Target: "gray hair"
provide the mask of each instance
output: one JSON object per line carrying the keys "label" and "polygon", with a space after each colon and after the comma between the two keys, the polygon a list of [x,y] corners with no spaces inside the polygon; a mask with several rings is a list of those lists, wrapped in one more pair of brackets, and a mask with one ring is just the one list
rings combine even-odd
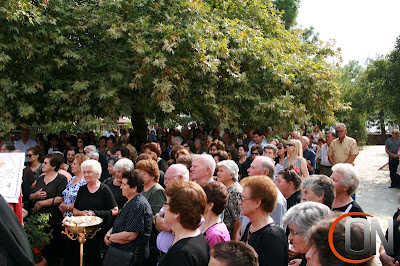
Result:
{"label": "gray hair", "polygon": [[302,136],[300,139],[304,141],[305,141],[306,144],[309,145],[309,138],[305,136]]}
{"label": "gray hair", "polygon": [[275,169],[274,163],[273,163],[271,158],[269,157],[263,156],[259,156],[254,159],[255,160],[261,160],[261,169],[260,169],[262,172],[266,170],[268,170],[268,176],[272,179],[274,179],[274,175]]}
{"label": "gray hair", "polygon": [[333,206],[332,205],[335,199],[335,194],[334,183],[332,179],[324,175],[312,175],[308,177],[302,182],[302,184],[303,192],[306,188],[310,188],[313,193],[318,196],[324,196],[323,200],[323,204],[327,205],[329,208]]}
{"label": "gray hair", "polygon": [[278,151],[277,147],[275,145],[271,144],[266,144],[264,147],[264,151],[265,149],[269,149],[273,150],[274,154],[277,155]]}
{"label": "gray hair", "polygon": [[339,164],[335,164],[332,168],[332,172],[338,172],[342,175],[341,180],[341,185],[345,187],[349,187],[348,191],[346,192],[350,195],[352,195],[357,189],[359,185],[359,179],[356,174],[354,166],[348,163],[337,163]]}
{"label": "gray hair", "polygon": [[347,129],[345,124],[343,123],[338,123],[335,128],[340,127],[344,128],[345,131]]}
{"label": "gray hair", "polygon": [[238,175],[239,169],[237,164],[232,160],[225,160],[223,161],[222,161],[217,164],[219,168],[220,167],[222,166],[226,167],[227,170],[229,174],[233,174],[232,180],[234,181],[238,181]]}
{"label": "gray hair", "polygon": [[183,138],[179,136],[175,136],[177,137],[172,138],[171,142],[179,142],[180,145],[183,141]]}
{"label": "gray hair", "polygon": [[293,133],[296,134],[296,135],[299,139],[301,136],[300,132],[298,131],[294,131],[293,130],[292,135]]}
{"label": "gray hair", "polygon": [[216,166],[216,163],[213,157],[209,154],[203,154],[199,155],[195,155],[193,161],[197,159],[199,159],[203,160],[205,167],[206,167],[210,168],[211,172],[211,177],[214,174]]}
{"label": "gray hair", "polygon": [[185,181],[189,181],[189,171],[185,165],[179,163],[177,164],[173,164],[166,170],[169,171],[173,170],[177,171],[175,173],[176,176],[181,176],[183,177]]}
{"label": "gray hair", "polygon": [[121,171],[126,172],[134,169],[134,165],[132,161],[130,159],[124,158],[122,158],[115,162],[114,167],[114,171]]}
{"label": "gray hair", "polygon": [[102,172],[102,168],[100,163],[96,160],[91,159],[84,161],[81,165],[81,169],[83,173],[85,168],[91,168],[94,173],[98,175],[98,180],[100,177]]}
{"label": "gray hair", "polygon": [[307,235],[312,226],[316,224],[320,220],[327,218],[332,215],[331,211],[329,207],[323,204],[316,202],[307,201],[307,202],[300,203],[290,208],[286,213],[283,218],[283,223],[287,226],[291,224],[295,225],[298,233],[304,238],[308,236]]}
{"label": "gray hair", "polygon": [[91,157],[96,156],[98,159],[99,157],[99,153],[96,151],[91,151],[88,155],[89,158],[93,158]]}
{"label": "gray hair", "polygon": [[97,149],[95,145],[89,145],[85,147],[84,150],[86,152],[88,151],[86,150],[90,150],[96,152],[97,152]]}

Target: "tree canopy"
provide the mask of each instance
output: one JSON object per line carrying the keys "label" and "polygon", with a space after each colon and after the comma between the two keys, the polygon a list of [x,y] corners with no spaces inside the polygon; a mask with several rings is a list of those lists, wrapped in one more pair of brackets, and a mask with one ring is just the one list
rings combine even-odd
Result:
{"label": "tree canopy", "polygon": [[23,0],[8,1],[0,0],[0,105],[1,111],[0,131],[3,135],[22,123],[39,124],[55,121],[77,121],[84,123],[100,117],[107,122],[115,122],[119,116],[131,116],[134,125],[142,119],[154,119],[160,122],[166,119],[173,119],[182,114],[189,115],[196,121],[205,121],[210,124],[237,129],[246,125],[255,126],[275,125],[280,129],[286,129],[312,122],[333,122],[334,112],[340,105],[336,80],[337,75],[336,66],[329,62],[326,58],[338,57],[337,53],[330,44],[305,40],[303,31],[286,29],[279,12],[272,2],[256,0],[229,1],[217,0],[153,0],[73,1],[51,0],[47,3]]}

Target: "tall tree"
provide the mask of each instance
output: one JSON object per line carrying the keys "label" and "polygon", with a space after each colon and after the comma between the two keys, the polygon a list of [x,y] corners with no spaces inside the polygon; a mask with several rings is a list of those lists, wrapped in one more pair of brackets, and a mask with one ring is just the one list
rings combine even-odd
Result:
{"label": "tall tree", "polygon": [[267,1],[190,1],[186,0],[76,1],[51,0],[47,5],[28,0],[0,1],[0,99],[1,116],[0,133],[5,134],[21,123],[45,123],[49,121],[77,121],[84,123],[96,117],[104,118],[106,122],[112,122],[124,115],[132,117],[134,126],[145,124],[145,119],[173,119],[182,114],[190,115],[194,120],[236,129],[248,125],[277,125],[278,129],[287,129],[297,124],[303,125],[311,121],[334,121],[334,111],[339,105],[336,78],[336,67],[324,59],[338,55],[330,44],[304,41],[302,30],[287,31],[274,5]]}
{"label": "tall tree", "polygon": [[300,6],[300,0],[275,0],[274,3],[276,7],[279,11],[283,12],[282,19],[284,21],[286,30],[287,29],[289,29],[296,24],[296,19],[298,14],[298,10]]}

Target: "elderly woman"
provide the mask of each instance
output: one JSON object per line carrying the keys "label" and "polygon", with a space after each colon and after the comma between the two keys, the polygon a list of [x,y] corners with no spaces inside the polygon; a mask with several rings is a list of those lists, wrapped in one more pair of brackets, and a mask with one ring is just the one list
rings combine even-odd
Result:
{"label": "elderly woman", "polygon": [[[144,187],[144,175],[138,170],[131,170],[122,173],[122,183],[121,185],[122,195],[128,199],[114,222],[113,226],[107,233],[104,238],[106,245],[125,251],[132,251],[136,256],[136,260],[130,262],[134,265],[144,265],[144,261],[149,257],[149,241],[152,225],[152,215],[151,208],[148,202],[141,193]],[[104,265],[113,265],[106,262],[112,259],[108,256],[113,256],[111,248],[105,255]]]}
{"label": "elderly woman", "polygon": [[325,205],[320,203],[312,202],[304,202],[292,207],[285,215],[283,219],[285,225],[289,230],[289,235],[288,239],[292,246],[289,250],[291,257],[293,258],[289,264],[292,265],[306,265],[305,255],[310,248],[307,244],[306,238],[311,227],[319,221],[332,215],[330,209]]}
{"label": "elderly woman", "polygon": [[38,178],[42,173],[42,163],[41,165],[42,157],[42,150],[40,146],[34,146],[36,147],[32,147],[27,150],[27,154],[28,164],[30,169],[33,173],[36,181]]}
{"label": "elderly woman", "polygon": [[303,181],[302,186],[303,193],[302,202],[308,201],[312,201],[322,203],[326,205],[330,208],[332,208],[332,205],[335,199],[335,192],[334,183],[331,178],[324,175],[313,175],[308,177]]}
{"label": "elderly woman", "polygon": [[243,215],[248,217],[250,221],[246,228],[241,240],[254,248],[259,256],[259,261],[260,265],[275,265],[273,266],[283,265],[287,266],[288,262],[288,245],[287,238],[283,229],[276,225],[269,216],[269,213],[273,211],[275,207],[277,198],[277,190],[275,185],[270,178],[266,178],[265,176],[250,176],[240,182],[243,188],[242,197],[240,203]]}
{"label": "elderly woman", "polygon": [[158,183],[160,175],[157,163],[153,160],[141,160],[136,164],[136,168],[142,172],[144,176],[144,188],[142,194],[147,199],[150,204],[153,214],[158,213],[166,199],[164,188]]}
{"label": "elderly woman", "polygon": [[104,222],[100,225],[101,229],[93,239],[86,240],[84,247],[85,256],[84,257],[84,265],[101,265],[99,248],[101,240],[103,239],[105,234],[111,226],[111,222],[112,216],[116,216],[118,213],[118,207],[111,190],[108,186],[100,182],[99,179],[101,175],[101,166],[99,162],[95,160],[87,160],[82,163],[81,168],[87,184],[81,187],[78,192],[75,202],[73,212],[74,216],[81,216],[85,215],[94,216],[98,216],[102,218]]}
{"label": "elderly woman", "polygon": [[174,181],[166,187],[167,200],[164,205],[165,209],[165,220],[171,227],[176,236],[172,246],[167,253],[160,259],[158,266],[176,265],[199,266],[204,266],[208,265],[209,257],[209,246],[206,239],[200,232],[198,228],[200,224],[201,218],[207,205],[207,198],[205,192],[198,184],[191,182]]}
{"label": "elderly woman", "polygon": [[350,197],[357,189],[359,184],[359,180],[355,172],[354,166],[350,164],[346,163],[337,163],[332,168],[333,174],[332,172],[331,179],[333,180],[336,194],[335,202],[334,200],[332,207],[334,211],[338,211],[347,213],[350,212],[363,212],[362,208]]}
{"label": "elderly woman", "polygon": [[303,179],[308,176],[309,176],[309,172],[308,172],[306,160],[301,156],[303,156],[302,143],[298,140],[296,139],[292,139],[288,142],[287,147],[287,156],[284,160],[283,168],[286,169],[292,166],[296,169],[302,178]]}
{"label": "elderly woman", "polygon": [[128,159],[124,158],[122,158],[117,161],[114,165],[113,170],[115,177],[110,177],[105,180],[104,179],[104,184],[106,184],[110,188],[117,203],[119,209],[121,209],[124,205],[127,200],[125,196],[123,196],[123,194],[121,190],[122,180],[122,174],[129,171],[134,169],[134,165],[132,161]]}
{"label": "elderly woman", "polygon": [[84,179],[83,174],[81,168],[81,164],[85,161],[89,159],[86,155],[81,154],[77,154],[71,166],[71,170],[74,175],[68,183],[65,190],[62,192],[63,196],[63,202],[60,204],[59,209],[63,214],[64,217],[68,216],[72,216],[72,212],[74,207],[74,203],[78,192],[80,187],[87,184],[86,180]]}
{"label": "elderly woman", "polygon": [[[307,265],[316,266],[329,266],[333,265],[337,266],[352,265],[364,265],[362,266],[376,265],[373,258],[363,263],[354,264],[345,262],[341,260],[333,253],[328,240],[328,236],[333,222],[333,218],[320,221],[311,228],[308,239],[308,246],[310,247],[307,253],[306,252]],[[346,258],[354,260],[359,260],[368,258],[371,254],[357,255],[350,254],[346,252],[345,243],[345,226],[346,218],[341,220],[335,227],[333,234],[333,239],[335,248],[338,253]],[[359,223],[352,223],[350,227],[351,249],[360,251],[364,249],[364,233],[363,226]]]}
{"label": "elderly woman", "polygon": [[[144,176],[144,186],[142,194],[148,201],[151,207],[153,214],[157,214],[160,210],[166,200],[165,192],[163,187],[158,183],[160,175],[157,163],[151,159],[137,161],[136,168],[141,171]],[[156,243],[158,232],[154,225],[150,238],[150,255],[149,260],[147,263],[151,264],[156,263],[157,253],[158,253]]]}
{"label": "elderly woman", "polygon": [[51,243],[46,249],[44,253],[51,263],[57,263],[57,261],[62,255],[62,249],[61,226],[60,226],[63,216],[58,207],[59,204],[63,202],[62,193],[67,184],[67,179],[62,175],[57,172],[61,164],[61,162],[53,155],[47,155],[42,164],[42,170],[43,174],[39,177],[29,197],[30,200],[33,205],[33,210],[42,213],[49,213],[50,215],[49,223],[53,231],[53,235],[54,237]]}
{"label": "elderly woman", "polygon": [[202,187],[207,197],[207,205],[204,212],[203,216],[205,221],[201,228],[201,232],[207,240],[211,249],[215,244],[231,240],[227,227],[223,221],[221,220],[220,215],[224,210],[227,204],[228,199],[228,195],[226,187],[220,182],[216,181],[203,184]]}
{"label": "elderly woman", "polygon": [[230,160],[226,160],[218,163],[217,180],[223,184],[224,184],[227,189],[228,195],[228,204],[224,211],[224,221],[231,235],[232,239],[237,235],[241,228],[241,224],[239,220],[241,212],[240,208],[239,203],[243,189],[238,182],[238,172],[239,170],[237,165],[234,161]]}
{"label": "elderly woman", "polygon": [[287,169],[284,171],[279,172],[278,177],[276,181],[276,185],[281,192],[285,198],[287,203],[287,210],[288,210],[293,206],[301,202],[302,197],[301,188],[301,179],[295,170],[291,169]]}

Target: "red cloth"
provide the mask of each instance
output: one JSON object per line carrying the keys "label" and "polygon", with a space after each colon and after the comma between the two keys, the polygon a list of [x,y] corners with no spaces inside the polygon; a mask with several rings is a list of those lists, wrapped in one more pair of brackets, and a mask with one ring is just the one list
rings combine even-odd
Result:
{"label": "red cloth", "polygon": [[19,197],[18,203],[9,203],[9,205],[13,210],[17,216],[18,219],[23,226],[23,222],[22,205],[22,192]]}

